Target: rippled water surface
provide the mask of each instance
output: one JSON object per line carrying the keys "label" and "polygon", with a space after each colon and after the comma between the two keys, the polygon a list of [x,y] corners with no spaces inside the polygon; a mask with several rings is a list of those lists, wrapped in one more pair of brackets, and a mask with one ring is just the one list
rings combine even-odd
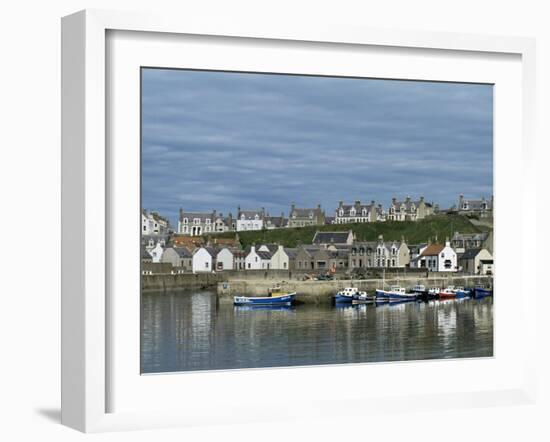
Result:
{"label": "rippled water surface", "polygon": [[377,306],[365,305],[344,307],[303,305],[282,309],[235,307],[226,300],[217,302],[216,294],[207,291],[166,294],[146,294],[142,296],[141,366],[144,373],[218,369],[390,361],[467,357],[485,357],[493,355],[493,298],[438,301]]}

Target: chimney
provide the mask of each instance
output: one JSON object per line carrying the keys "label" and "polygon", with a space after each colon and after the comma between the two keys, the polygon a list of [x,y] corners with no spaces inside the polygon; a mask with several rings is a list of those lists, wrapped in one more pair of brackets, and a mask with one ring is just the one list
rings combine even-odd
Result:
{"label": "chimney", "polygon": [[293,211],[294,213],[295,207],[295,202],[292,202],[291,205],[291,213],[288,215],[292,214]]}
{"label": "chimney", "polygon": [[317,208],[320,212],[321,208],[321,206],[320,202],[317,206]]}
{"label": "chimney", "polygon": [[393,197],[392,200],[392,204],[395,205],[396,205],[396,203],[397,201],[395,197]]}
{"label": "chimney", "polygon": [[450,242],[448,237],[446,237],[445,244],[446,247],[450,247]]}
{"label": "chimney", "polygon": [[420,198],[420,202],[424,202],[424,196],[421,196]]}
{"label": "chimney", "polygon": [[360,206],[361,203],[360,200],[356,200],[355,203],[356,206]]}
{"label": "chimney", "polygon": [[406,198],[406,202],[410,202],[411,198],[412,197],[408,196]]}
{"label": "chimney", "polygon": [[375,206],[375,201],[373,200],[371,200],[371,205],[374,206]]}
{"label": "chimney", "polygon": [[343,205],[343,201],[339,201],[339,207],[340,209]]}
{"label": "chimney", "polygon": [[179,211],[180,219],[180,221],[183,217],[183,210],[181,207]]}

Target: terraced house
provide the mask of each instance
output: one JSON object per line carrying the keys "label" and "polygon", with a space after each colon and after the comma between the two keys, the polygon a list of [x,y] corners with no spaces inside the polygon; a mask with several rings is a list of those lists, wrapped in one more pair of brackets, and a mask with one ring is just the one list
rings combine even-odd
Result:
{"label": "terraced house", "polygon": [[493,211],[493,196],[488,200],[483,197],[478,200],[465,199],[463,194],[460,194],[458,204],[458,213],[463,215],[472,216],[477,216],[481,218],[485,218],[492,217]]}
{"label": "terraced house", "polygon": [[388,214],[387,219],[391,221],[416,221],[424,218],[434,213],[432,204],[424,201],[424,197],[422,195],[419,200],[415,201],[408,197],[403,201],[399,201],[394,197],[388,209]]}
{"label": "terraced house", "polygon": [[375,222],[385,221],[386,217],[386,213],[381,204],[376,205],[375,201],[372,201],[368,204],[363,204],[358,200],[351,204],[346,204],[342,201],[339,201],[339,205],[335,210],[334,224],[358,223]]}
{"label": "terraced house", "polygon": [[293,202],[290,208],[288,220],[287,227],[291,228],[296,227],[301,227],[317,225],[325,225],[325,214],[321,207],[319,203],[316,208],[297,208]]}
{"label": "terraced house", "polygon": [[356,268],[382,267],[400,268],[408,266],[410,261],[410,251],[403,237],[400,241],[385,241],[381,235],[377,241],[354,242],[350,249],[349,258],[349,267],[353,269]]}

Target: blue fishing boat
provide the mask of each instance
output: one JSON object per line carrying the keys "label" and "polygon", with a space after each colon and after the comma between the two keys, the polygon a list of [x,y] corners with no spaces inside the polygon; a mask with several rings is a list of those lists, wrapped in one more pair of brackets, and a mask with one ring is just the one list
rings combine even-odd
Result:
{"label": "blue fishing boat", "polygon": [[353,287],[347,287],[342,290],[338,292],[334,295],[334,299],[335,303],[352,303],[354,299],[358,299],[362,297],[367,298],[366,292],[362,292],[357,289],[359,288]]}
{"label": "blue fishing boat", "polygon": [[491,287],[491,289],[480,287],[475,287],[474,292],[474,297],[477,298],[481,298],[494,295],[493,294],[493,290]]}
{"label": "blue fishing boat", "polygon": [[454,291],[457,299],[465,298],[471,296],[471,292],[469,289],[465,289],[464,287],[459,286],[454,289]]}
{"label": "blue fishing boat", "polygon": [[417,296],[416,293],[407,293],[405,288],[397,286],[391,286],[389,290],[385,290],[379,289],[376,290],[376,300],[416,300]]}
{"label": "blue fishing boat", "polygon": [[256,306],[260,305],[265,306],[274,306],[291,305],[295,302],[296,291],[291,293],[285,293],[264,297],[258,297],[236,296],[234,298],[234,305],[241,306]]}

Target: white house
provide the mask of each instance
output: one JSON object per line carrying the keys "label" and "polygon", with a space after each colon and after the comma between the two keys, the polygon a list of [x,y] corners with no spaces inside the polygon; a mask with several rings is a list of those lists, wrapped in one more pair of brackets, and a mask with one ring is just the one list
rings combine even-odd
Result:
{"label": "white house", "polygon": [[440,272],[454,272],[458,271],[457,253],[451,248],[449,240],[447,240],[445,245],[439,244],[429,244],[420,254],[415,260],[416,262],[416,267],[425,268],[429,271]]}
{"label": "white house", "polygon": [[222,248],[224,249],[220,250],[216,256],[216,271],[231,270],[234,268],[234,259],[233,252],[227,248]]}
{"label": "white house", "polygon": [[255,246],[251,246],[250,252],[247,255],[245,259],[245,266],[246,270],[253,270],[270,269],[271,263],[271,258],[272,254],[268,251],[264,251],[256,250]]}
{"label": "white house", "polygon": [[192,266],[193,273],[202,272],[211,272],[213,269],[213,256],[210,250],[204,247],[200,247],[193,253]]}
{"label": "white house", "polygon": [[274,269],[289,270],[289,256],[285,251],[282,245],[278,245],[277,250],[272,254],[270,262],[270,268]]}
{"label": "white house", "polygon": [[236,222],[236,230],[239,231],[258,230],[262,230],[264,226],[265,213],[265,209],[263,208],[259,210],[242,210],[239,206],[238,210],[238,214]]}
{"label": "white house", "polygon": [[155,246],[155,247],[150,250],[149,251],[150,256],[151,254],[153,264],[154,263],[160,263],[161,261],[164,250],[160,242],[157,242]]}

